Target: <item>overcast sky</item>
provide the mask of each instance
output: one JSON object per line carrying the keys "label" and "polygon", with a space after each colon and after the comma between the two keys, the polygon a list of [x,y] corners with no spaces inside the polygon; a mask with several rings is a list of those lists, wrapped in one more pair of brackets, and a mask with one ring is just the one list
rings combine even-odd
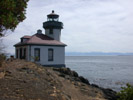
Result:
{"label": "overcast sky", "polygon": [[31,35],[35,34],[38,29],[42,29],[44,34],[45,31],[42,27],[42,23],[46,21],[47,19],[47,14],[51,13],[52,9],[56,11],[54,12],[60,15],[60,19],[59,20],[64,23],[64,28],[62,31],[61,38],[62,42],[66,43],[68,45],[66,48],[66,52],[120,52],[124,53],[129,52],[133,52],[133,0],[30,0],[28,4],[28,6],[26,14],[27,18],[23,22],[19,24],[15,31],[11,34],[4,38],[4,42],[7,48],[7,52],[14,54],[15,50],[13,46],[15,43],[19,42],[21,37],[25,35]]}

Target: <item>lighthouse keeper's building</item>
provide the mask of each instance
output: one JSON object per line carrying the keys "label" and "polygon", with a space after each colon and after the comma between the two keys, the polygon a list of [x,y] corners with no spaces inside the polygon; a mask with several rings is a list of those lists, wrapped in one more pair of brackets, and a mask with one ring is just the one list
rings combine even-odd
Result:
{"label": "lighthouse keeper's building", "polygon": [[43,27],[45,30],[45,34],[43,34],[41,30],[38,30],[37,33],[31,36],[24,36],[19,40],[21,41],[13,46],[15,46],[16,58],[28,60],[26,61],[37,61],[35,62],[42,64],[40,65],[49,66],[64,67],[65,65],[65,48],[66,44],[62,43],[61,40],[61,29],[63,29],[63,23],[61,22],[59,22],[59,15],[55,14],[53,10],[52,13],[48,15],[47,16],[47,21],[43,23]]}

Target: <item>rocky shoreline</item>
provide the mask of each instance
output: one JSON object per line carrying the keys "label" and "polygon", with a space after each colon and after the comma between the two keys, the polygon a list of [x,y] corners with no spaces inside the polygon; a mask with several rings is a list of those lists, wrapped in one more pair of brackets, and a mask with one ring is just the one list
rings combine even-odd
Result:
{"label": "rocky shoreline", "polygon": [[116,95],[117,92],[112,90],[113,89],[107,89],[97,86],[99,85],[94,84],[90,84],[88,80],[82,76],[79,76],[77,72],[73,71],[72,71],[68,68],[53,68],[53,70],[60,72],[60,75],[59,76],[66,78],[72,81],[76,81],[84,83],[93,87],[99,88],[100,89],[104,92],[105,96],[106,99],[111,100],[117,100],[118,97]]}
{"label": "rocky shoreline", "polygon": [[68,68],[61,68],[43,67],[34,63],[16,59],[14,60],[10,60],[4,63],[2,67],[0,67],[0,100],[117,100],[116,92],[111,89],[107,89],[97,86],[99,85],[94,84],[90,84],[88,80],[81,76],[79,76],[77,72],[73,71]]}

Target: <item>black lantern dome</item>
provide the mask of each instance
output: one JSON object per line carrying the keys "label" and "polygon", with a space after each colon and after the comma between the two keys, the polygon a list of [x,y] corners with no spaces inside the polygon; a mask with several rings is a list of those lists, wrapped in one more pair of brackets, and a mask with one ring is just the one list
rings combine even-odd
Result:
{"label": "black lantern dome", "polygon": [[55,14],[53,9],[52,12],[52,13],[47,15],[48,22],[49,21],[58,21],[59,19],[59,15]]}
{"label": "black lantern dome", "polygon": [[43,23],[43,28],[48,29],[49,28],[62,29],[63,27],[63,23],[61,22],[59,22],[59,15],[54,13],[54,10],[52,10],[52,13],[48,14],[47,17],[47,21]]}

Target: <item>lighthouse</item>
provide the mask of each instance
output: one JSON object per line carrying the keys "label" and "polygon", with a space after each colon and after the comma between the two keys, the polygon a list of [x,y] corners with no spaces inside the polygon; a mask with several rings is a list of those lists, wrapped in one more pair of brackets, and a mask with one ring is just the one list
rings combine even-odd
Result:
{"label": "lighthouse", "polygon": [[47,21],[43,22],[43,28],[45,29],[45,33],[42,33],[42,30],[37,30],[37,32],[31,36],[26,35],[20,38],[20,42],[14,45],[15,47],[16,54],[16,58],[20,59],[24,59],[28,61],[32,61],[40,64],[44,66],[51,67],[65,67],[65,48],[67,45],[61,42],[61,31],[63,28],[63,23],[59,21],[59,15],[54,13],[54,11],[51,12],[53,13],[48,14],[47,17]]}
{"label": "lighthouse", "polygon": [[61,41],[61,29],[63,29],[63,23],[61,22],[59,22],[59,15],[54,13],[54,10],[52,10],[52,13],[48,14],[47,17],[47,21],[43,23],[43,27],[45,30],[45,34],[50,37],[54,39],[54,40]]}

